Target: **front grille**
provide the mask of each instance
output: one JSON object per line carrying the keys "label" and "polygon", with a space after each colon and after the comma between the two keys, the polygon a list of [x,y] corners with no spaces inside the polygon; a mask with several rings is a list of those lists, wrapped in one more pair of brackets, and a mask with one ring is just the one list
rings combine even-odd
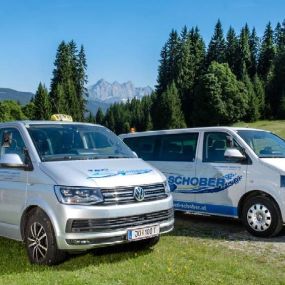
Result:
{"label": "front grille", "polygon": [[[134,197],[134,187],[136,186],[130,186],[126,187],[106,188],[101,188],[101,192],[104,198],[104,201],[103,205],[113,205],[124,204],[133,203],[137,202]],[[168,196],[165,192],[165,189],[164,184],[153,184],[151,185],[144,185],[140,186],[144,189],[144,194],[145,196],[143,202],[158,200],[166,198]]]}
{"label": "front grille", "polygon": [[71,219],[67,221],[66,230],[67,233],[92,232],[97,232],[117,230],[123,230],[125,229],[143,225],[160,223],[168,220],[173,219],[173,209],[168,209],[170,210],[166,210],[155,212],[138,215],[121,217],[116,218],[96,219]]}

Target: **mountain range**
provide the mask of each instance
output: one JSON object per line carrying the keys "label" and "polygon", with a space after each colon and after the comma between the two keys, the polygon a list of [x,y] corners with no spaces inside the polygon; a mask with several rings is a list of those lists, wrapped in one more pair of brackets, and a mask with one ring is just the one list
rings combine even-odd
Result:
{"label": "mountain range", "polygon": [[125,102],[129,99],[136,98],[140,99],[144,96],[150,95],[153,91],[151,87],[148,86],[144,87],[135,87],[133,83],[130,81],[121,84],[115,80],[112,84],[101,78],[96,84],[92,85],[88,88],[88,93],[89,95],[88,100],[94,101],[98,101],[103,102],[107,104],[111,104],[117,102]]}
{"label": "mountain range", "polygon": [[[87,110],[95,115],[99,107],[104,111],[106,111],[110,105],[116,102],[125,102],[129,99],[136,98],[140,99],[144,96],[150,95],[153,91],[151,87],[135,87],[133,83],[130,81],[121,84],[116,81],[110,83],[103,79],[101,79],[96,83],[88,87],[88,96],[86,96],[87,104]],[[22,106],[28,103],[34,95],[33,93],[29,92],[24,92],[18,91],[8,88],[0,88],[0,100],[13,100],[18,101]]]}

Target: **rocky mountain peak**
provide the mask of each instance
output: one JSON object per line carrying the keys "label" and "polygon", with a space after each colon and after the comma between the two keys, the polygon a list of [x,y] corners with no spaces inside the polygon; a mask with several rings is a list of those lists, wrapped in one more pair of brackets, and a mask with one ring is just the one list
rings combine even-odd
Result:
{"label": "rocky mountain peak", "polygon": [[150,95],[153,91],[151,87],[147,86],[148,87],[135,87],[133,83],[129,81],[122,83],[115,81],[111,83],[101,78],[96,84],[89,86],[88,91],[89,95],[88,100],[94,101],[98,101],[110,104],[117,102],[124,102],[129,99],[136,98],[141,98],[144,96]]}

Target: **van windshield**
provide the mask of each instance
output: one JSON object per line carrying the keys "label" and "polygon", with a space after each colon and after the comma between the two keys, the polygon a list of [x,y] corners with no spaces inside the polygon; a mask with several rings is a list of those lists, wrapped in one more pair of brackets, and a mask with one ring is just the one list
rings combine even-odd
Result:
{"label": "van windshield", "polygon": [[32,139],[42,161],[54,161],[71,160],[94,159],[123,158],[134,158],[135,156],[131,150],[113,133],[109,130],[101,126],[78,124],[35,124],[27,127],[27,129]]}
{"label": "van windshield", "polygon": [[238,130],[237,132],[243,139],[253,150],[260,158],[285,158],[285,141],[281,138],[274,134],[270,132],[263,131],[243,130]]}

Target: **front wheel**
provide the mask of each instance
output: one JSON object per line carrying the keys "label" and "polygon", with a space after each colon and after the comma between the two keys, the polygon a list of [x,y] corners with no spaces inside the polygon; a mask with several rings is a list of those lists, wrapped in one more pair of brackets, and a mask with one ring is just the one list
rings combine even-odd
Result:
{"label": "front wheel", "polygon": [[259,237],[271,237],[277,235],[281,231],[282,227],[282,219],[277,204],[269,198],[264,196],[258,196],[256,197],[252,197],[247,200],[246,201],[242,210],[242,219],[245,226],[248,231],[252,234]]}
{"label": "front wheel", "polygon": [[51,222],[47,215],[40,209],[35,209],[29,216],[25,229],[25,243],[29,259],[31,263],[43,265],[54,265],[59,263],[65,259],[65,253],[57,248],[54,232]]}

